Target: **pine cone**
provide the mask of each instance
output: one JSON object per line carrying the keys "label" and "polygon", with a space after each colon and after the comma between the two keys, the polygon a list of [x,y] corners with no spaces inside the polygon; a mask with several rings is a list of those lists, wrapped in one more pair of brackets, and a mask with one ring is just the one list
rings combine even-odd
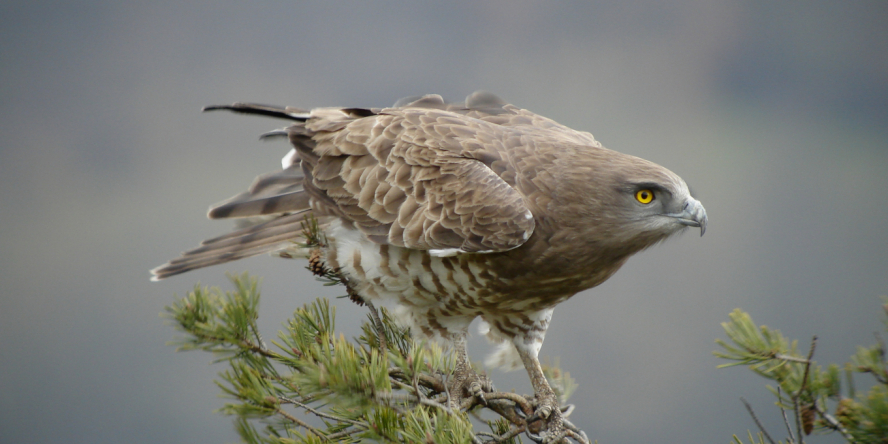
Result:
{"label": "pine cone", "polygon": [[816,411],[813,405],[806,405],[801,410],[801,416],[803,428],[804,433],[806,436],[811,434],[813,430],[816,417]]}
{"label": "pine cone", "polygon": [[350,287],[346,285],[348,295],[350,300],[360,306],[364,305],[365,301],[357,292],[353,291]]}
{"label": "pine cone", "polygon": [[328,274],[326,266],[321,256],[320,249],[312,249],[308,261],[309,265],[308,266],[309,270],[314,274],[318,276],[324,276]]}

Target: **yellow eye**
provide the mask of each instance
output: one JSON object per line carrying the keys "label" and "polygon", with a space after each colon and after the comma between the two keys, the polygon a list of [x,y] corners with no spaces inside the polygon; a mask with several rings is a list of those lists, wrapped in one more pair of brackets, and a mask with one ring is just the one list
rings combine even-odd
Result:
{"label": "yellow eye", "polygon": [[648,204],[654,200],[654,193],[649,189],[643,189],[636,192],[635,196],[638,202],[644,204]]}

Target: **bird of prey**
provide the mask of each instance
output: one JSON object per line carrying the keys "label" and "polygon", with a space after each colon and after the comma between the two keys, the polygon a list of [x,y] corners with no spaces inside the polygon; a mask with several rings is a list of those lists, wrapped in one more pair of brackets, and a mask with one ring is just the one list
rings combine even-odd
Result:
{"label": "bird of prey", "polygon": [[314,217],[326,241],[314,259],[340,274],[351,292],[369,301],[392,305],[401,320],[418,336],[441,339],[451,344],[458,357],[453,396],[457,400],[483,395],[479,378],[467,363],[466,338],[469,323],[481,316],[489,337],[501,343],[491,362],[498,364],[521,363],[529,374],[537,401],[535,416],[546,420],[550,432],[563,427],[556,397],[545,378],[537,357],[555,306],[583,290],[597,286],[614,274],[631,256],[689,227],[699,227],[702,236],[708,222],[705,210],[678,175],[654,163],[602,147],[590,133],[575,130],[505,102],[488,92],[475,92],[462,103],[447,103],[438,94],[402,99],[390,108],[320,108],[309,110],[244,103],[204,108],[288,119],[291,125],[262,136],[287,138],[294,148],[283,158],[281,170],[259,176],[248,190],[210,209],[209,218],[244,218],[253,224],[216,238],[151,271],[157,280],[202,267],[266,253],[288,257],[307,256],[303,227],[306,216]]}

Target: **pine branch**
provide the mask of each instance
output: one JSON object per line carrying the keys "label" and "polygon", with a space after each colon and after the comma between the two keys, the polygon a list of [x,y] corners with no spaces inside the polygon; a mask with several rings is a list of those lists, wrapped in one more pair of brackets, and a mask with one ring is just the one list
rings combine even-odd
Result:
{"label": "pine branch", "polygon": [[[871,444],[884,444],[888,431],[888,369],[884,344],[880,336],[876,334],[877,344],[871,347],[858,347],[858,351],[845,366],[848,383],[844,386],[848,396],[843,395],[839,366],[834,364],[824,369],[813,360],[817,339],[815,335],[806,356],[799,356],[796,341],[789,342],[777,331],[764,326],[756,327],[749,315],[739,310],[730,313],[730,322],[722,324],[731,342],[716,340],[723,350],[714,352],[716,356],[733,362],[718,367],[746,365],[757,374],[777,383],[776,389],[768,387],[776,396],[789,436],[789,441],[804,444],[806,436],[815,431],[823,433],[838,432],[848,443]],[[854,372],[872,374],[877,382],[866,394],[856,395],[851,376]],[[744,400],[745,405],[761,431],[760,441],[774,442],[764,429],[748,403]],[[794,433],[786,414],[787,410],[792,412],[795,425]],[[882,306],[888,316],[888,302]],[[741,442],[735,435],[735,442]]]}
{"label": "pine branch", "polygon": [[[220,289],[195,287],[187,296],[167,307],[164,313],[184,335],[171,343],[181,350],[205,350],[221,356],[216,362],[227,362],[228,368],[220,373],[219,387],[230,400],[220,411],[235,417],[236,428],[244,441],[251,443],[331,442],[433,442],[518,443],[521,433],[532,440],[540,439],[529,432],[527,421],[533,420],[533,397],[505,392],[485,392],[483,401],[472,397],[464,399],[460,409],[452,409],[446,382],[455,369],[455,360],[435,343],[426,344],[413,341],[408,330],[398,327],[386,310],[367,305],[369,312],[360,337],[350,340],[335,332],[335,308],[326,299],[319,299],[296,310],[269,349],[257,327],[259,294],[258,280],[245,275],[229,276],[235,290],[223,293]],[[565,401],[575,387],[574,381],[556,366],[546,366],[546,375],[561,399]],[[474,431],[467,412],[490,411],[501,419],[489,423],[492,432]],[[566,419],[573,407],[563,409],[565,432],[556,439],[570,439],[579,443],[589,443],[586,435]],[[311,245],[320,245],[326,240],[312,235],[308,224],[306,237]],[[301,419],[283,406],[290,406],[309,415],[308,419]],[[335,279],[336,271],[325,270],[323,275]],[[265,423],[264,433],[255,427],[255,421]]]}

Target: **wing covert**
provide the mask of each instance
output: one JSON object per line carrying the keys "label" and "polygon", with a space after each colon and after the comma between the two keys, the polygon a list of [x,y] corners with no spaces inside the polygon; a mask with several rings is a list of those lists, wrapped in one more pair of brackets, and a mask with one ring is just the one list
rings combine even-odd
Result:
{"label": "wing covert", "polygon": [[496,151],[497,137],[479,138],[477,133],[499,131],[494,125],[448,111],[425,109],[384,109],[377,115],[354,120],[343,126],[309,120],[308,124],[337,129],[329,134],[317,133],[311,137],[316,143],[312,153],[317,157],[309,164],[312,187],[332,200],[335,206],[330,212],[351,222],[375,242],[426,250],[442,255],[464,252],[494,252],[510,250],[523,244],[534,231],[534,219],[521,194],[465,148]]}

